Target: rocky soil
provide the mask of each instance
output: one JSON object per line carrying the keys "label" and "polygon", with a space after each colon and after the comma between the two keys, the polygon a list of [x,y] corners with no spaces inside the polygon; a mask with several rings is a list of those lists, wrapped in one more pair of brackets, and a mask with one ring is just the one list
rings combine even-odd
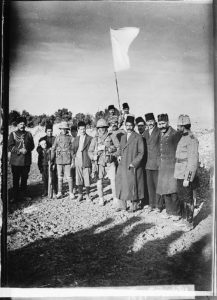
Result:
{"label": "rocky soil", "polygon": [[[81,287],[164,285],[173,284],[194,284],[197,290],[211,290],[212,236],[213,219],[212,212],[212,183],[210,179],[213,163],[213,131],[204,133],[199,132],[201,164],[199,170],[200,186],[197,192],[197,203],[198,207],[195,211],[194,228],[191,232],[184,232],[171,221],[162,217],[162,213],[152,212],[148,214],[144,209],[134,213],[122,212],[115,212],[112,206],[111,190],[108,179],[104,183],[105,197],[107,201],[104,207],[99,207],[96,191],[96,184],[92,184],[91,189],[92,203],[87,203],[85,199],[81,202],[74,200],[69,200],[67,193],[67,184],[65,183],[65,195],[63,199],[41,198],[41,177],[34,158],[29,179],[29,191],[33,200],[17,203],[9,203],[8,222],[8,285],[12,287]],[[9,173],[9,196],[11,197],[11,177]]]}

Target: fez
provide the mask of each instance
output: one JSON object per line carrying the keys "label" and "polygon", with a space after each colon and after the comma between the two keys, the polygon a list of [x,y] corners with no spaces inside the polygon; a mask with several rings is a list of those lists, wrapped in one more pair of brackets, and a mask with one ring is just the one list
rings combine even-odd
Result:
{"label": "fez", "polygon": [[26,126],[27,122],[26,118],[21,116],[22,117],[18,117],[16,121],[17,124],[24,123],[25,123]]}
{"label": "fez", "polygon": [[162,121],[167,122],[169,121],[168,115],[166,114],[162,114],[158,115],[158,122]]}
{"label": "fez", "polygon": [[143,118],[141,117],[137,117],[135,120],[137,125],[142,122],[143,123],[145,124],[145,122]]}
{"label": "fez", "polygon": [[145,114],[145,116],[146,122],[150,120],[155,120],[154,114],[152,113],[149,113]]}
{"label": "fez", "polygon": [[115,111],[115,109],[114,105],[109,105],[108,108],[108,110],[114,109]]}
{"label": "fez", "polygon": [[86,125],[84,121],[79,121],[78,124],[78,128],[81,127],[86,127]]}
{"label": "fez", "polygon": [[134,125],[135,123],[135,118],[132,116],[127,116],[125,123],[128,123],[126,122],[131,123]]}
{"label": "fez", "polygon": [[49,123],[47,123],[45,127],[45,132],[48,130],[53,130],[53,125]]}
{"label": "fez", "polygon": [[129,110],[129,106],[128,103],[123,103],[122,108],[123,106],[123,110],[124,109],[128,108]]}

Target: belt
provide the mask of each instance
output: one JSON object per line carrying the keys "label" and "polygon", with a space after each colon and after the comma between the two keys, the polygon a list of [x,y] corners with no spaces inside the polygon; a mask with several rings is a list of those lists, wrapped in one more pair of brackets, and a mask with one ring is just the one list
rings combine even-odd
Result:
{"label": "belt", "polygon": [[187,158],[179,159],[181,158],[176,158],[176,162],[179,163],[184,162],[188,160]]}

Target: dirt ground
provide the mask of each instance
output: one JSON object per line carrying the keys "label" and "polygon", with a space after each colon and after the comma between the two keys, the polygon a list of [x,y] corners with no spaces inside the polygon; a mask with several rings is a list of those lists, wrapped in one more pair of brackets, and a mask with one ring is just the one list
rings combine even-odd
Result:
{"label": "dirt ground", "polygon": [[116,212],[112,207],[111,191],[108,180],[103,183],[107,202],[104,207],[99,207],[96,191],[96,185],[92,184],[91,189],[92,203],[86,203],[85,199],[81,202],[74,200],[69,200],[67,193],[67,186],[65,182],[65,197],[59,200],[55,199],[41,198],[42,187],[41,182],[41,177],[38,171],[36,163],[33,162],[29,179],[29,191],[33,198],[31,201],[9,204],[8,221],[8,285],[12,287],[76,287],[135,286],[181,284],[194,284],[196,290],[211,290],[212,236],[213,219],[212,214],[212,192],[210,188],[209,171],[204,167],[199,168],[200,185],[197,202],[199,208],[195,209],[194,228],[191,232],[184,232],[170,220],[162,218],[162,213],[151,212],[147,214],[143,209],[134,213],[122,212]]}

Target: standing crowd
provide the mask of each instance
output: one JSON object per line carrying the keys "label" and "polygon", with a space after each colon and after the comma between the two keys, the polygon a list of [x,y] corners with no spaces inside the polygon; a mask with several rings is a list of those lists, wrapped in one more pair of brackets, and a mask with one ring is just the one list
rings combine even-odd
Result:
{"label": "standing crowd", "polygon": [[[47,196],[52,190],[57,199],[63,198],[63,180],[65,175],[68,183],[70,200],[74,200],[77,193],[77,201],[82,201],[85,197],[86,201],[91,203],[90,186],[92,181],[96,180],[97,191],[99,198],[99,205],[103,207],[106,203],[103,191],[103,179],[108,177],[111,184],[114,211],[126,210],[131,213],[142,208],[147,213],[154,211],[164,218],[170,218],[174,223],[187,231],[193,229],[194,200],[193,195],[198,183],[197,170],[199,158],[198,151],[198,141],[191,131],[191,122],[188,115],[179,115],[176,130],[170,126],[168,114],[161,114],[157,116],[157,122],[153,113],[144,114],[145,119],[132,115],[128,104],[124,102],[122,114],[117,117],[113,104],[108,107],[109,114],[106,119],[102,118],[97,121],[95,137],[86,134],[86,125],[82,120],[75,126],[69,127],[67,122],[63,121],[59,126],[60,134],[54,138],[52,125],[47,125],[45,129],[46,135],[39,140],[37,148],[38,156],[38,166],[42,175],[43,187],[43,196]],[[25,118],[21,117],[17,121],[17,130],[10,133],[8,147],[13,178],[13,184],[14,200],[17,201],[21,198],[27,198],[27,183],[31,162],[31,153],[34,148],[34,142],[31,133],[25,130],[26,124]]]}

